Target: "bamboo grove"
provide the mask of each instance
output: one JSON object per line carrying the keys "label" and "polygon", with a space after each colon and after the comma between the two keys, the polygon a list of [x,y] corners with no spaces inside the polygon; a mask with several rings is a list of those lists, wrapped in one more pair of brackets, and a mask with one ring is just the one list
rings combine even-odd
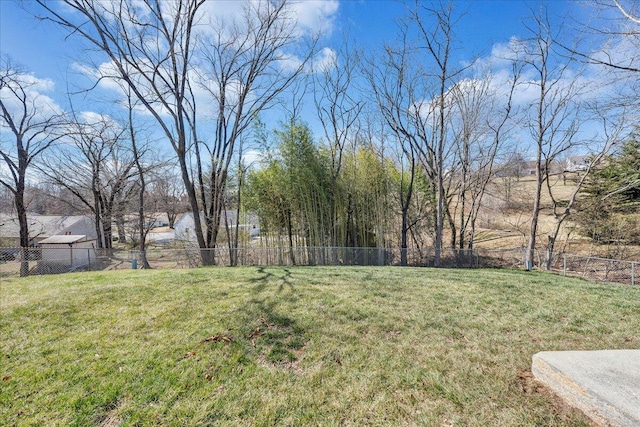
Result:
{"label": "bamboo grove", "polygon": [[[293,121],[276,133],[277,153],[267,159],[262,167],[253,170],[249,173],[244,196],[246,209],[257,212],[261,220],[266,243],[273,246],[350,247],[382,247],[396,245],[399,228],[398,217],[401,192],[406,191],[407,178],[390,159],[383,158],[370,143],[354,144],[343,156],[340,171],[335,180],[331,174],[329,149],[316,143],[307,125]],[[413,225],[409,230],[416,231],[430,220],[418,217],[422,214],[416,198],[411,210]],[[426,200],[433,200],[426,185],[419,190]]]}

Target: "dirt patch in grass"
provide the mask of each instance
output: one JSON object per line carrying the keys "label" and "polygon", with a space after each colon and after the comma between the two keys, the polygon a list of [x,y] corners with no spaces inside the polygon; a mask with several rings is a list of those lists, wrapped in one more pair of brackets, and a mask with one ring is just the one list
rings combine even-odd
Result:
{"label": "dirt patch in grass", "polygon": [[518,371],[515,381],[517,388],[524,394],[528,396],[536,396],[541,398],[548,402],[551,409],[556,418],[565,422],[572,420],[578,420],[586,426],[597,427],[599,426],[590,420],[583,412],[573,407],[547,387],[540,382],[535,378],[530,370],[526,369],[522,369]]}
{"label": "dirt patch in grass", "polygon": [[98,417],[95,423],[98,427],[120,427],[123,423],[123,422],[118,412],[127,404],[125,399],[119,401],[115,401],[106,408],[108,412],[102,416]]}
{"label": "dirt patch in grass", "polygon": [[262,316],[257,321],[255,326],[247,338],[257,353],[261,365],[270,368],[277,368],[300,374],[304,372],[300,367],[300,360],[304,357],[305,349],[308,341],[300,327],[295,326],[291,320],[285,317],[278,317],[273,322]]}

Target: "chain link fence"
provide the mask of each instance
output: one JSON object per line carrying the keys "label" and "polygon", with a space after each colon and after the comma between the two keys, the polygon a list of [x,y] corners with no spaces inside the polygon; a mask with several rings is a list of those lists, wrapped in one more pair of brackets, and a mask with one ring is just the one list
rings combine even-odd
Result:
{"label": "chain link fence", "polygon": [[[397,266],[401,265],[431,267],[435,265],[435,252],[434,248],[400,250],[385,248],[323,247],[263,247],[231,249],[227,248],[205,249],[192,248],[182,249],[168,249],[147,251],[143,254],[137,251],[130,251],[131,261],[135,268],[142,267],[146,262],[150,268],[193,268],[205,265],[226,266],[240,265],[245,266],[338,266],[342,265],[361,266]],[[521,250],[511,251],[487,252],[482,254],[478,251],[445,249],[440,251],[440,267],[464,268],[515,266],[521,262]],[[404,264],[402,254],[406,257]]]}
{"label": "chain link fence", "polygon": [[391,250],[380,248],[348,248],[326,247],[259,247],[257,248],[231,248],[201,249],[197,248],[169,249],[147,251],[143,254],[137,251],[130,251],[131,263],[137,267],[143,266],[146,261],[151,268],[189,268],[200,267],[204,265],[227,266],[264,266],[323,265],[332,266],[347,265],[376,266],[393,265],[394,254]]}
{"label": "chain link fence", "polygon": [[639,284],[640,262],[601,258],[588,256],[563,254],[556,257],[552,265],[552,269],[556,271],[561,271],[564,275],[577,276],[590,280],[597,281],[628,284],[635,285]]}
{"label": "chain link fence", "polygon": [[101,250],[97,250],[93,248],[68,248],[63,249],[57,248],[37,248],[0,248],[0,277],[7,277],[25,275],[56,274],[78,271],[103,270],[111,262],[110,255]]}
{"label": "chain link fence", "polygon": [[[43,248],[0,248],[0,277],[15,277],[27,275],[54,274],[81,271],[150,268],[158,269],[195,268],[205,266],[341,266],[406,266],[435,267],[436,251],[432,248],[408,249],[403,252],[399,249],[380,248],[326,247],[259,247],[202,249],[190,247],[173,249],[153,249],[145,252],[86,248],[65,251]],[[582,277],[589,280],[636,285],[639,281],[640,262],[618,260],[567,254],[552,254],[550,265],[552,271],[566,275]],[[520,268],[524,266],[525,248],[495,249],[442,249],[439,254],[439,266],[449,268]],[[536,252],[535,265],[544,268],[546,259],[545,252]]]}

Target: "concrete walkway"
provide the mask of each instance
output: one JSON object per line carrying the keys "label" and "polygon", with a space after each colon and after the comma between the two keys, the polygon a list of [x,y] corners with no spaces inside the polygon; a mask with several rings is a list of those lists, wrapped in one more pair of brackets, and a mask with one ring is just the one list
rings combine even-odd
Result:
{"label": "concrete walkway", "polygon": [[533,356],[532,371],[533,375],[571,405],[581,410],[598,425],[616,427],[640,427],[640,350],[603,350],[601,351],[570,351],[540,352]]}

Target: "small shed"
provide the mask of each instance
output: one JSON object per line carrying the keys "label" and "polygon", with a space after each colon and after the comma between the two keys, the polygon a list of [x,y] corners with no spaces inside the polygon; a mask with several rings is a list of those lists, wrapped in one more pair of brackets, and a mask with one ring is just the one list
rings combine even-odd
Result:
{"label": "small shed", "polygon": [[54,267],[58,269],[62,268],[73,269],[91,265],[96,259],[95,246],[96,240],[89,238],[85,235],[54,235],[39,242],[42,252],[42,257],[40,262],[49,268]]}

